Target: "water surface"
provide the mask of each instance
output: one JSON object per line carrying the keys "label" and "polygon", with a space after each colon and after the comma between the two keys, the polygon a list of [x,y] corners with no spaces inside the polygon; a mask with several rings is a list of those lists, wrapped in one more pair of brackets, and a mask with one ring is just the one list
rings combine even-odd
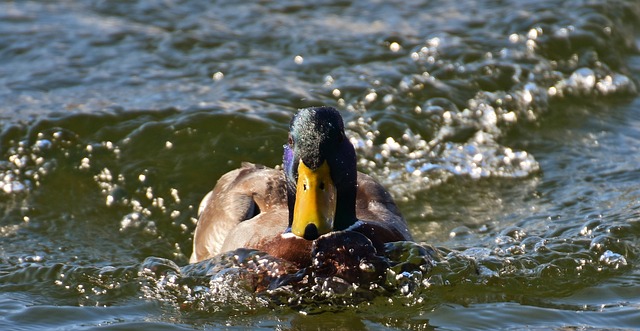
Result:
{"label": "water surface", "polygon": [[[143,329],[178,330],[243,328],[455,329],[632,329],[640,325],[640,213],[640,120],[638,36],[640,7],[635,1],[342,1],[300,2],[104,1],[94,2],[0,1],[0,326],[4,329]],[[198,202],[221,175],[247,161],[273,166],[280,164],[289,119],[299,107],[330,105],[342,110],[349,137],[359,154],[359,169],[374,176],[393,193],[417,242],[435,247],[440,255],[432,270],[403,275],[385,288],[337,293],[311,288],[255,294],[224,273],[205,281],[180,268],[188,264]],[[150,264],[170,272],[148,275],[140,271]]]}

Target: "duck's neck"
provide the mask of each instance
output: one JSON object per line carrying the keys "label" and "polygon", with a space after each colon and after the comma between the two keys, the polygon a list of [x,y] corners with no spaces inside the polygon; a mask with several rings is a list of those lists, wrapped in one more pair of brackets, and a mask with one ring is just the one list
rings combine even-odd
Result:
{"label": "duck's neck", "polygon": [[349,184],[348,187],[344,187],[337,192],[337,198],[336,211],[334,223],[334,230],[337,231],[345,230],[351,226],[357,221],[355,209],[356,205],[357,181],[357,173],[356,175],[356,180],[354,180],[353,185]]}
{"label": "duck's neck", "polygon": [[334,230],[345,230],[357,221],[356,214],[357,179],[356,156],[353,145],[346,139],[339,145],[339,151],[332,165],[332,177],[336,183],[337,195],[336,216],[334,222]]}

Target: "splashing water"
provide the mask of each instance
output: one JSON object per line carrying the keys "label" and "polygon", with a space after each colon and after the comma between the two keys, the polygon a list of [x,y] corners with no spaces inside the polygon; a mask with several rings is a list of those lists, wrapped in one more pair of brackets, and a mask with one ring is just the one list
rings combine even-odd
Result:
{"label": "splashing water", "polygon": [[340,245],[363,236],[356,233],[345,232],[331,235],[333,238],[320,238],[316,243],[317,247],[314,251],[312,265],[304,268],[299,268],[287,261],[273,257],[259,251],[248,249],[240,249],[219,255],[211,259],[188,265],[181,268],[170,260],[158,258],[147,258],[142,265],[140,275],[146,280],[142,290],[147,298],[165,301],[180,309],[215,312],[228,309],[257,309],[261,307],[271,307],[284,306],[308,313],[355,306],[378,296],[397,294],[406,297],[411,297],[423,288],[429,287],[430,272],[436,262],[437,254],[433,248],[421,246],[411,242],[388,243],[380,256],[371,245],[367,248],[357,241],[339,249],[335,248],[338,238]]}
{"label": "splashing water", "polygon": [[[615,70],[620,61],[605,48],[595,50],[579,40],[583,37],[575,26],[568,27],[556,24],[532,26],[526,33],[513,33],[503,40],[485,39],[442,33],[427,39],[423,45],[418,45],[404,55],[414,61],[415,69],[408,74],[404,73],[387,78],[383,77],[367,77],[365,84],[371,85],[362,93],[346,98],[340,86],[351,83],[342,81],[345,73],[340,72],[328,76],[326,86],[344,107],[352,112],[357,119],[348,125],[350,137],[360,156],[359,167],[379,178],[399,198],[411,198],[418,192],[441,183],[454,176],[468,176],[472,178],[522,178],[536,173],[541,169],[532,154],[502,145],[501,140],[514,126],[534,122],[554,104],[568,99],[585,98],[593,99],[637,95],[635,82],[625,74]],[[566,43],[569,53],[554,53],[556,43]],[[611,28],[605,28],[605,34],[599,42],[606,43],[613,33]],[[579,24],[589,25],[601,18],[595,15]],[[459,49],[470,49],[469,54],[461,54]],[[616,34],[615,38],[625,38]]]}

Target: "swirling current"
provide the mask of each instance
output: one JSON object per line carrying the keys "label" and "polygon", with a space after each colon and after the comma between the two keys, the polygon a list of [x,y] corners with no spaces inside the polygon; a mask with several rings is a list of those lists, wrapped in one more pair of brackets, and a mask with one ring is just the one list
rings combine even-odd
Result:
{"label": "swirling current", "polygon": [[[153,329],[173,330],[251,328],[298,329],[634,329],[640,325],[640,103],[640,5],[635,1],[425,1],[263,1],[247,2],[178,0],[156,1],[33,1],[0,1],[0,328],[9,330],[48,329],[80,330]],[[198,204],[220,176],[245,161],[278,167],[290,117],[300,108],[329,104],[342,112],[348,135],[358,154],[358,167],[389,189],[405,217],[416,242],[389,243],[379,255],[354,263],[376,277],[355,278],[316,267],[302,269],[258,251],[243,248],[196,264],[188,264]]]}

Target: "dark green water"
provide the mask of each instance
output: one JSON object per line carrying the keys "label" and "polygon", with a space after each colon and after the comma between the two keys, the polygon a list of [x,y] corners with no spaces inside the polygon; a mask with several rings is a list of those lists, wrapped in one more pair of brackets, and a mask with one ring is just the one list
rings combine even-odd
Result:
{"label": "dark green water", "polygon": [[[280,1],[276,2],[108,1],[0,1],[0,330],[240,329],[253,328],[282,329],[634,329],[640,327],[640,55],[640,5],[635,1]],[[279,165],[289,119],[299,107],[331,105],[343,111],[350,138],[359,153],[359,169],[374,176],[392,192],[419,243],[434,245],[441,255],[431,272],[402,275],[389,290],[340,294],[314,289],[282,290],[256,295],[222,272],[204,285],[186,273],[166,277],[139,273],[141,266],[165,266],[158,257],[187,265],[198,202],[221,175],[247,161],[273,166]]]}

